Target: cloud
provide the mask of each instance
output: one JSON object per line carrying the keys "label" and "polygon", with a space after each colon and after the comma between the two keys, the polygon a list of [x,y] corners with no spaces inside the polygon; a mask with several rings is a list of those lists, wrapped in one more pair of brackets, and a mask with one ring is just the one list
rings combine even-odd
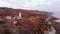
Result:
{"label": "cloud", "polygon": [[15,8],[19,8],[30,9],[34,9],[43,10],[47,10],[54,11],[55,10],[56,11],[60,9],[60,3],[59,5],[60,1],[58,3],[58,0],[0,0],[0,6],[6,6]]}
{"label": "cloud", "polygon": [[[21,8],[32,9],[37,7],[35,6],[44,5],[49,5],[50,7],[51,3],[51,2],[47,0],[4,0],[6,1],[2,0],[0,2],[3,1],[3,3],[7,5],[12,7]],[[8,4],[9,4],[10,5],[8,5]]]}
{"label": "cloud", "polygon": [[13,3],[13,1],[11,4],[11,1],[6,1],[8,0],[4,1],[2,1],[4,0],[0,1],[0,7],[5,7],[16,8],[20,8],[18,5]]}

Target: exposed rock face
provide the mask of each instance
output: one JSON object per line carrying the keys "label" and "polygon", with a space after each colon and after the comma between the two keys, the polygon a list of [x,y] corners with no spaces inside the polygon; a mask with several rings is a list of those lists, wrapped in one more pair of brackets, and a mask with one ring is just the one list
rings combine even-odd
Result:
{"label": "exposed rock face", "polygon": [[56,23],[53,23],[56,30],[57,31],[56,34],[60,34],[60,23],[54,22]]}
{"label": "exposed rock face", "polygon": [[[51,21],[51,22],[59,18],[56,18],[57,17],[51,16],[52,13],[49,12],[44,12],[44,11],[37,11],[37,10],[22,10],[22,9],[12,9],[12,8],[0,7],[0,16],[2,16],[5,19],[5,22],[4,23],[0,25],[0,34],[41,34],[41,31],[39,31],[39,27],[38,26],[40,26],[42,22],[45,22],[45,20],[43,21],[43,19],[49,18],[48,17],[51,17],[49,21]],[[21,19],[17,19],[19,17],[19,13],[21,13],[21,16],[22,18]],[[11,18],[10,19],[7,19],[5,18],[6,16],[11,16]],[[43,28],[44,28],[44,30],[46,29],[47,30],[46,28],[46,25],[45,26],[43,25],[42,26],[44,26]],[[55,27],[56,29],[58,28]],[[48,21],[46,21],[47,23]],[[43,19],[40,18],[43,18]],[[15,17],[15,16],[17,16]],[[16,18],[16,17],[18,17]],[[43,23],[44,24],[44,23]],[[57,25],[56,25],[57,26]],[[50,26],[49,26],[50,27]],[[43,33],[42,34],[43,34]]]}

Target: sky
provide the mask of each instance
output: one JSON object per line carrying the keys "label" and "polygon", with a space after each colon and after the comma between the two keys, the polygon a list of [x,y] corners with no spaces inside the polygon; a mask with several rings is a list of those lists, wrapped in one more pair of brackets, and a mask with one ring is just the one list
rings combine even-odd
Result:
{"label": "sky", "polygon": [[[39,10],[43,11],[52,12],[55,14],[53,15],[59,18],[60,18],[60,0],[0,0],[0,7],[9,7],[22,9],[35,10]],[[59,21],[60,21],[60,20],[59,19]]]}

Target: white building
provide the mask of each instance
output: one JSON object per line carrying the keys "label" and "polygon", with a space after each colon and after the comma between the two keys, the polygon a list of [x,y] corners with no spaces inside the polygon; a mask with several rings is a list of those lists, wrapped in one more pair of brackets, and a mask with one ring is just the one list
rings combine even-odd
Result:
{"label": "white building", "polygon": [[6,19],[12,19],[12,17],[10,16],[6,16]]}

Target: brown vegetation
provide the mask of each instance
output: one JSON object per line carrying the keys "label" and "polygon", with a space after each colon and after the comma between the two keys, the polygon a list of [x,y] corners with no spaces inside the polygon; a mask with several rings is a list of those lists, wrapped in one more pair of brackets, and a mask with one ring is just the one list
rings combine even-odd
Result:
{"label": "brown vegetation", "polygon": [[[3,24],[0,24],[0,34],[40,34],[40,32],[38,28],[38,27],[41,22],[41,17],[45,19],[46,18],[49,16],[50,17],[51,17],[50,21],[55,21],[53,20],[59,19],[53,16],[50,15],[53,13],[41,11],[33,10],[28,10],[16,9],[8,8],[4,7],[0,7],[0,16],[2,16],[3,17],[5,21],[4,20]],[[18,22],[15,24],[12,22],[15,21],[13,19],[9,20],[5,19],[6,16],[10,16],[15,17],[13,16],[18,16],[18,15],[21,11],[22,17],[22,18],[18,20],[16,18],[15,22],[16,21]],[[57,25],[54,27],[57,29],[56,27]],[[0,23],[1,23],[1,22],[0,21]]]}

